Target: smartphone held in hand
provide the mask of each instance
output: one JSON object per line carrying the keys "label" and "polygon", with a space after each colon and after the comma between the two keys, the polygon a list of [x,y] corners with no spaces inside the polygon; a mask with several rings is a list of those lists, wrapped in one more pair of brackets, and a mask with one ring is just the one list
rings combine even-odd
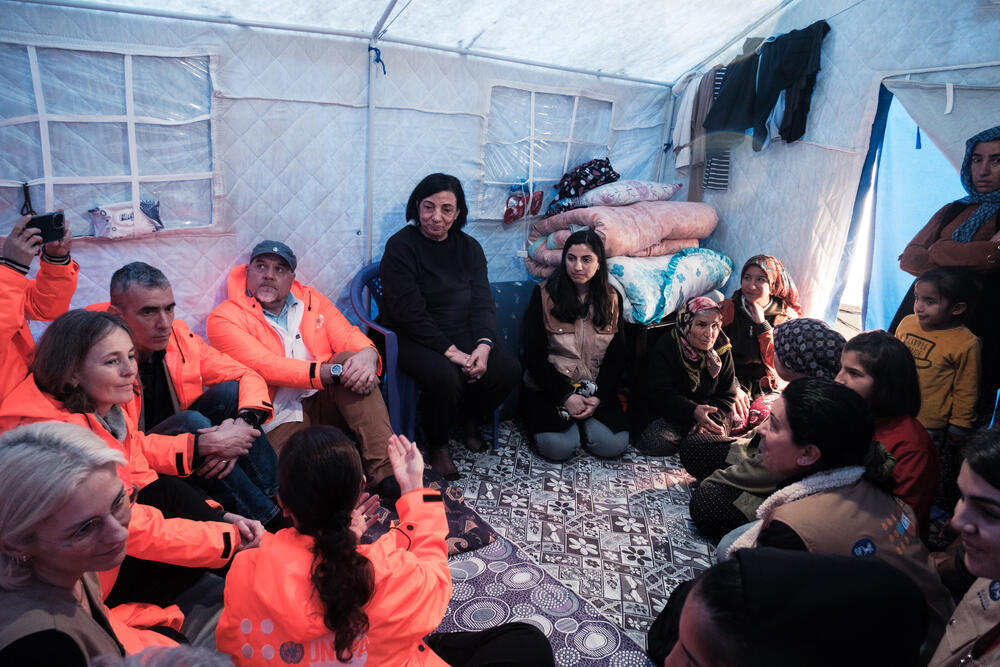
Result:
{"label": "smartphone held in hand", "polygon": [[65,230],[65,221],[63,212],[54,212],[33,216],[27,224],[30,227],[34,227],[39,228],[43,244],[61,240],[64,236]]}

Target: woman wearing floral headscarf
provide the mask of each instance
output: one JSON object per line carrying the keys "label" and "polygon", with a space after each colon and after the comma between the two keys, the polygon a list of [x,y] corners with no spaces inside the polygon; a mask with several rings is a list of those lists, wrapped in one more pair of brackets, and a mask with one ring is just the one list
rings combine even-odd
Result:
{"label": "woman wearing floral headscarf", "polygon": [[[899,259],[901,269],[915,276],[937,267],[966,267],[974,272],[981,292],[981,299],[977,307],[972,309],[965,322],[969,329],[981,339],[983,348],[981,394],[986,397],[1000,385],[1000,360],[996,354],[1000,343],[1000,318],[995,317],[1000,304],[1000,206],[1000,125],[978,133],[967,140],[965,154],[960,173],[961,183],[969,195],[942,207],[908,244]],[[890,326],[893,333],[903,317],[913,312],[913,290],[912,286]]]}
{"label": "woman wearing floral headscarf", "polygon": [[798,317],[802,314],[797,287],[779,259],[769,255],[756,255],[747,260],[741,272],[741,287],[728,299],[721,304],[723,330],[732,343],[734,364],[739,390],[735,408],[740,421],[745,423],[749,416],[751,400],[760,395],[773,392],[778,386],[778,376],[774,367],[773,327],[785,321]]}
{"label": "woman wearing floral headscarf", "polygon": [[706,297],[696,297],[688,300],[677,314],[677,324],[668,335],[662,336],[650,354],[649,379],[651,410],[664,421],[658,422],[655,437],[649,428],[640,447],[649,453],[670,454],[684,438],[693,435],[723,439],[728,438],[737,388],[730,342],[721,329],[722,315],[719,304]]}

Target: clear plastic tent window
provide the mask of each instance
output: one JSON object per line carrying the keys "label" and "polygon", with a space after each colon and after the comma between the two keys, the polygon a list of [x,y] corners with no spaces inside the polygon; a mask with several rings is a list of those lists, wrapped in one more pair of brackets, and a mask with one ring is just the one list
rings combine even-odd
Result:
{"label": "clear plastic tent window", "polygon": [[154,215],[165,229],[204,227],[212,223],[213,163],[211,131],[212,91],[208,56],[160,57],[47,48],[0,43],[0,84],[5,92],[0,98],[0,234],[6,234],[22,213],[22,183],[27,183],[35,212],[63,209],[75,237],[95,235],[92,212],[115,204]]}
{"label": "clear plastic tent window", "polygon": [[582,96],[535,91],[495,85],[491,91],[484,159],[485,168],[483,213],[486,218],[502,218],[507,198],[513,191],[545,191],[547,196],[552,194],[548,190],[561,179],[562,175],[580,163],[609,156],[613,102]]}

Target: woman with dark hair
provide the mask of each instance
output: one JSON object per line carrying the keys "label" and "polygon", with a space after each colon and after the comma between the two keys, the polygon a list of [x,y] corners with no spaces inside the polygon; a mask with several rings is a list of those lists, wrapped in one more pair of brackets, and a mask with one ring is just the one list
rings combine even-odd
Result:
{"label": "woman with dark hair", "polygon": [[402,494],[395,506],[401,518],[398,526],[372,544],[359,545],[359,538],[374,519],[369,517],[377,507],[377,499],[362,495],[365,481],[356,447],[337,428],[316,426],[294,434],[279,455],[279,503],[295,527],[264,536],[260,548],[237,556],[226,580],[225,605],[216,633],[219,650],[230,654],[238,665],[249,665],[281,658],[285,663],[367,664],[391,667],[406,665],[553,665],[552,651],[544,635],[533,626],[517,622],[475,632],[427,635],[441,623],[452,592],[445,539],[448,529],[440,492],[423,487],[423,459],[417,447],[404,436],[391,436],[387,451]]}
{"label": "woman with dark hair", "polygon": [[910,576],[920,588],[931,613],[926,646],[935,647],[954,604],[943,586],[926,549],[920,540],[912,509],[892,496],[891,458],[877,442],[873,442],[874,422],[863,397],[847,387],[825,378],[804,378],[789,383],[773,406],[770,417],[760,426],[762,463],[785,480],[761,505],[756,514],[761,521],[735,540],[728,555],[743,547],[768,546],[821,553],[861,557],[877,556]]}
{"label": "woman with dark hair", "polygon": [[705,446],[721,441],[728,443],[737,388],[730,342],[721,329],[722,317],[719,304],[707,297],[695,297],[686,301],[677,314],[676,326],[660,339],[650,354],[649,367],[650,409],[658,418],[645,429],[640,447],[644,452],[662,455],[671,455],[679,448]]}
{"label": "woman with dark hair", "polygon": [[931,667],[956,667],[960,665],[995,665],[1000,659],[1000,557],[1000,428],[979,431],[967,442],[958,480],[961,495],[950,523],[960,534],[964,552],[961,556],[969,573],[978,578],[961,600],[947,626],[947,630],[930,663]]}
{"label": "woman with dark hair", "polygon": [[148,602],[165,607],[206,573],[204,569],[225,567],[235,551],[255,546],[263,529],[260,523],[207,505],[201,494],[172,475],[186,475],[198,467],[203,456],[217,455],[227,459],[247,450],[234,444],[230,426],[221,426],[205,433],[172,436],[143,434],[136,425],[141,406],[137,388],[137,363],[131,331],[124,319],[107,312],[72,310],[56,319],[46,330],[38,344],[32,373],[0,404],[0,431],[40,421],[60,421],[83,425],[125,456],[127,465],[118,470],[124,484],[139,486],[138,499],[129,529],[128,555],[122,567],[101,572],[101,585],[110,607],[127,602]]}
{"label": "woman with dark hair", "polygon": [[549,279],[534,289],[524,320],[525,389],[522,398],[522,413],[540,453],[549,459],[560,461],[568,459],[582,442],[597,456],[616,457],[626,450],[629,439],[626,419],[618,395],[625,368],[626,355],[620,295],[609,285],[604,245],[600,236],[588,229],[572,233],[565,242],[560,266]]}
{"label": "woman with dark hair", "polygon": [[893,493],[912,507],[918,521],[921,538],[926,542],[929,535],[930,511],[938,481],[940,467],[938,453],[927,431],[915,417],[920,409],[921,399],[915,363],[907,346],[885,331],[874,331],[856,335],[844,347],[837,382],[854,390],[866,401],[875,420],[875,438],[896,461],[892,469]]}
{"label": "woman with dark hair", "polygon": [[[720,539],[755,519],[757,509],[766,497],[775,491],[782,478],[761,464],[759,449],[760,437],[755,432],[748,438],[740,438],[728,445],[723,441],[716,443],[693,443],[680,451],[681,461],[687,471],[702,482],[692,493],[689,509],[693,521],[702,535],[713,540]],[[808,377],[835,378],[840,369],[841,352],[845,343],[844,337],[824,322],[813,318],[797,318],[782,323],[773,330],[775,371],[785,383]],[[760,397],[754,404],[764,404],[768,414],[772,403],[781,395],[776,393]],[[724,550],[724,539],[718,547]]]}
{"label": "woman with dark hair", "polygon": [[[978,132],[967,140],[965,153],[960,171],[960,180],[968,195],[941,208],[907,245],[899,258],[900,269],[917,277],[936,267],[963,267],[973,272],[980,299],[976,308],[970,308],[964,323],[982,342],[982,376],[979,396],[990,399],[1000,383],[1000,318],[996,315],[1000,306],[1000,174],[1000,125]],[[889,328],[893,334],[903,318],[914,313],[915,281],[904,298]]]}
{"label": "woman with dark hair", "polygon": [[449,428],[462,417],[467,448],[479,452],[484,447],[479,431],[483,419],[500,405],[517,383],[521,373],[518,362],[497,340],[496,308],[490,293],[486,259],[480,244],[463,230],[469,213],[461,183],[454,176],[438,173],[425,177],[410,194],[406,209],[407,225],[388,240],[380,266],[384,298],[383,323],[398,334],[399,362],[403,370],[416,380],[421,390],[421,410],[430,465],[450,480],[459,477],[448,450]]}
{"label": "woman with dark hair", "polygon": [[672,595],[667,607],[650,629],[648,637],[649,655],[658,666],[677,667],[688,665],[726,665],[730,667],[769,667],[780,664],[801,667],[881,667],[886,665],[917,667],[927,625],[926,610],[920,591],[906,575],[876,559],[791,552],[774,548],[741,549],[729,560],[714,565],[693,582],[684,582]]}

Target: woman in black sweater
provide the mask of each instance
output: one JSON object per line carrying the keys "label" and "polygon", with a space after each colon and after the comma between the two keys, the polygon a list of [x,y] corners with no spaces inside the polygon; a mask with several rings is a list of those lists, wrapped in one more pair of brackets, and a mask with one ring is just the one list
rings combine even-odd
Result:
{"label": "woman in black sweater", "polygon": [[521,373],[519,362],[497,342],[496,309],[490,293],[485,255],[478,241],[462,231],[469,214],[461,184],[454,176],[437,173],[425,177],[410,195],[406,209],[407,225],[388,240],[380,267],[384,296],[383,323],[398,333],[401,369],[415,378],[421,389],[421,407],[429,464],[450,480],[459,477],[448,450],[448,436],[451,425],[461,417],[464,424],[467,447],[476,452],[484,446],[478,430],[483,418],[501,403],[517,383]]}

